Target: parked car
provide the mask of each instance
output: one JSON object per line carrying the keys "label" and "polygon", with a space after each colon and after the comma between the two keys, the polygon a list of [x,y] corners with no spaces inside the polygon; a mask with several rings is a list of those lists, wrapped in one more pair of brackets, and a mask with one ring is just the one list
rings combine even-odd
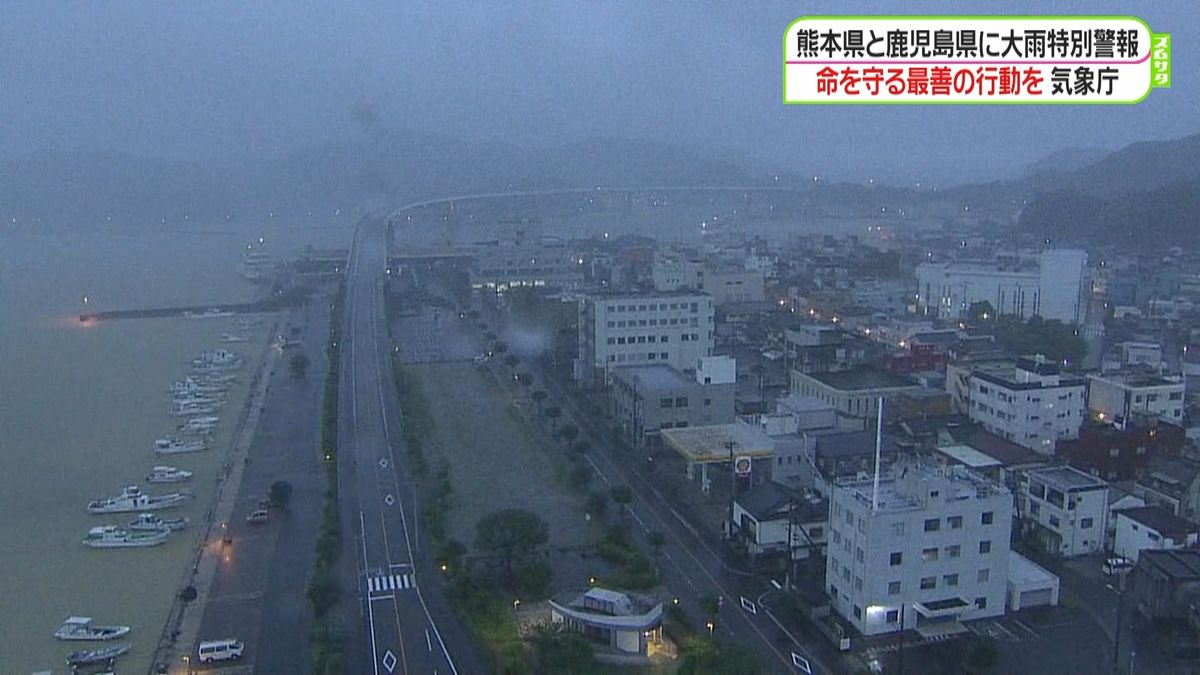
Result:
{"label": "parked car", "polygon": [[269,522],[269,511],[266,509],[257,509],[248,515],[245,521],[249,524],[264,524]]}

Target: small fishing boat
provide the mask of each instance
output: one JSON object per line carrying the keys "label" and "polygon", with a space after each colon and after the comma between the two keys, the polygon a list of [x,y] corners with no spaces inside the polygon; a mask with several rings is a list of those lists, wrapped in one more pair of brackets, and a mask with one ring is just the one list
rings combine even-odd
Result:
{"label": "small fishing boat", "polygon": [[[207,442],[201,439],[186,441],[169,437],[155,440],[154,452],[161,455],[187,453],[203,451],[207,449]],[[203,429],[207,429],[211,431],[211,425],[206,426],[201,424],[196,426],[196,430]]]}
{"label": "small fishing boat", "polygon": [[142,513],[127,525],[128,530],[132,532],[156,532],[161,530],[170,531],[177,531],[186,528],[190,521],[187,517],[171,518],[165,519],[153,513]]}
{"label": "small fishing boat", "polygon": [[73,667],[107,662],[127,653],[131,647],[128,643],[123,643],[99,649],[77,651],[70,654],[67,659],[67,665]]}
{"label": "small fishing boat", "polygon": [[130,633],[130,626],[102,626],[92,625],[91,617],[70,616],[64,622],[54,633],[55,638],[66,641],[102,641],[120,638]]}
{"label": "small fishing boat", "polygon": [[146,495],[136,484],[125,487],[119,496],[98,499],[89,502],[87,509],[89,513],[97,514],[134,512],[165,509],[179,506],[189,496],[181,491],[157,496]]}
{"label": "small fishing boat", "polygon": [[146,478],[147,482],[154,483],[171,483],[184,482],[188,480],[193,476],[193,472],[177,468],[177,467],[161,465],[162,466],[154,466]]}
{"label": "small fishing boat", "polygon": [[165,542],[169,534],[169,530],[156,530],[152,532],[131,532],[113,525],[92,527],[83,541],[84,545],[90,548],[132,548],[157,546]]}

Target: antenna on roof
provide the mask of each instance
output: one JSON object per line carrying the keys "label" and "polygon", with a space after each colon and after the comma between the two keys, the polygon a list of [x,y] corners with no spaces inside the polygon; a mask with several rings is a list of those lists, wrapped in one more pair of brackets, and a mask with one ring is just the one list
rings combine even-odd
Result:
{"label": "antenna on roof", "polygon": [[878,407],[875,450],[875,460],[872,499],[872,512],[876,512],[878,505],[878,499],[880,476],[881,450],[882,444],[882,425],[883,415],[884,399],[881,395],[878,399]]}

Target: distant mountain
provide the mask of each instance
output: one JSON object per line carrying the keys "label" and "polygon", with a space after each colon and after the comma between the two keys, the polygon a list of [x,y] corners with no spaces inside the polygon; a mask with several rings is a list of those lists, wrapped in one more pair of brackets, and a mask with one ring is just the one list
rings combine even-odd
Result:
{"label": "distant mountain", "polygon": [[1097,162],[1112,152],[1103,148],[1080,148],[1076,147],[1062,149],[1028,165],[1024,172],[1024,177],[1033,177],[1048,174],[1058,174],[1078,170]]}
{"label": "distant mountain", "polygon": [[520,148],[503,144],[465,142],[423,134],[375,132],[369,140],[317,146],[280,158],[255,161],[181,161],[140,157],[109,151],[84,149],[0,161],[0,219],[29,223],[38,218],[43,225],[102,226],[109,222],[136,225],[179,224],[185,221],[211,223],[274,212],[279,217],[299,216],[309,210],[327,214],[340,207],[370,203],[383,205],[464,192],[604,186],[743,184],[748,180],[745,170],[730,162],[705,158],[673,146],[622,139],[596,139],[558,148]]}
{"label": "distant mountain", "polygon": [[1200,238],[1200,134],[1175,140],[1137,143],[1112,153],[1085,167],[1061,174],[1044,174],[1026,187],[1033,196],[1021,213],[1018,225],[1025,231],[1061,240],[1086,241],[1109,244],[1123,244],[1143,248],[1194,241]]}

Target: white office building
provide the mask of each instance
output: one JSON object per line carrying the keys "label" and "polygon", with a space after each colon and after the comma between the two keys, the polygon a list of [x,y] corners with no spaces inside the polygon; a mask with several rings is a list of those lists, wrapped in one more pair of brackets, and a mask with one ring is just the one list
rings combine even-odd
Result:
{"label": "white office building", "polygon": [[1086,309],[1085,297],[1088,290],[1087,255],[1085,251],[1072,249],[1049,249],[1036,256],[979,261],[930,262],[919,265],[916,271],[918,286],[917,298],[919,312],[947,319],[963,318],[973,303],[987,301],[1000,315],[1014,315],[1026,318],[1037,315],[1070,323],[1079,323],[1084,320]]}
{"label": "white office building", "polygon": [[712,297],[701,293],[656,293],[627,295],[587,295],[579,302],[579,355],[575,365],[576,379],[599,385],[607,384],[612,369],[620,366],[664,364],[686,373],[694,373],[701,358],[712,355],[714,340],[714,311]]}
{"label": "white office building", "polygon": [[1005,487],[961,466],[938,468],[902,465],[880,481],[876,492],[872,478],[839,482],[831,489],[829,537],[827,544],[826,584],[832,607],[865,636],[911,629],[930,634],[956,632],[959,621],[1002,615],[1005,611],[1012,519],[1012,495]]}
{"label": "white office building", "polygon": [[1079,429],[1084,420],[1086,382],[1083,378],[1062,374],[1057,364],[1049,362],[1040,356],[1020,358],[1012,369],[980,368],[971,372],[968,411],[970,419],[979,423],[992,433],[1042,454],[1054,455],[1059,440],[1078,438]]}
{"label": "white office building", "polygon": [[1108,485],[1105,481],[1069,466],[1057,466],[1027,471],[1021,483],[1019,510],[1025,526],[1031,529],[1047,550],[1068,558],[1100,552],[1104,548],[1108,505]]}
{"label": "white office building", "polygon": [[1124,426],[1135,413],[1145,413],[1179,426],[1183,426],[1185,384],[1182,376],[1168,376],[1120,373],[1104,375],[1088,375],[1088,410],[1104,421]]}

